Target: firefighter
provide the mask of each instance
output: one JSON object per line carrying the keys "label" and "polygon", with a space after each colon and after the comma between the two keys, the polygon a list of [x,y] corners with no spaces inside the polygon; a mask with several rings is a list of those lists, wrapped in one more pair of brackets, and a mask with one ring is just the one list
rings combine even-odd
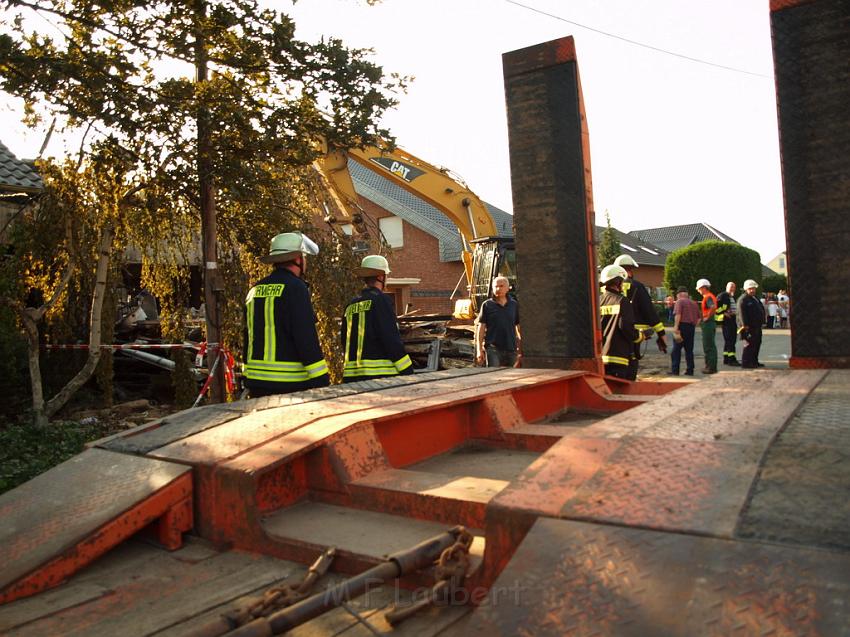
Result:
{"label": "firefighter", "polygon": [[245,383],[252,397],[286,393],[330,385],[327,365],[320,347],[315,325],[317,319],[313,311],[309,290],[302,279],[307,266],[307,257],[317,255],[319,250],[317,245],[301,232],[288,232],[277,235],[272,239],[270,253],[259,260],[274,265],[272,273],[259,281],[251,288],[246,298],[244,344],[245,362],[244,371]]}
{"label": "firefighter", "polygon": [[368,255],[362,259],[361,266],[355,269],[355,274],[364,280],[365,286],[360,295],[351,301],[345,309],[342,324],[341,336],[345,354],[343,382],[351,382],[413,373],[412,361],[406,353],[401,339],[391,298],[383,292],[390,269],[385,257],[378,255]]}
{"label": "firefighter", "polygon": [[[663,323],[659,318],[648,291],[643,283],[634,279],[634,269],[639,267],[632,257],[624,254],[617,257],[614,264],[623,268],[627,273],[628,277],[623,283],[623,293],[631,303],[635,318],[636,328],[645,334],[653,332],[657,334],[657,347],[663,353],[667,353],[666,333]],[[629,380],[635,380],[637,376],[639,361],[642,357],[640,350],[640,345],[635,345],[635,351],[629,373]]]}
{"label": "firefighter", "polygon": [[735,293],[737,288],[735,282],[728,282],[725,291],[716,296],[718,305],[715,315],[715,320],[720,323],[724,340],[723,363],[725,365],[738,367],[741,365],[736,356],[737,325],[736,322],[737,302],[735,297]]}
{"label": "firefighter", "polygon": [[762,326],[765,316],[764,307],[756,295],[758,283],[749,278],[744,284],[745,294],[738,299],[738,317],[739,331],[744,344],[741,363],[743,368],[753,369],[765,366],[758,361],[762,338]]}
{"label": "firefighter", "polygon": [[643,333],[636,329],[632,305],[622,293],[622,285],[628,276],[627,272],[619,265],[609,265],[602,269],[599,280],[604,287],[600,300],[600,309],[603,339],[602,356],[606,374],[630,380],[631,369],[635,346],[644,340]]}

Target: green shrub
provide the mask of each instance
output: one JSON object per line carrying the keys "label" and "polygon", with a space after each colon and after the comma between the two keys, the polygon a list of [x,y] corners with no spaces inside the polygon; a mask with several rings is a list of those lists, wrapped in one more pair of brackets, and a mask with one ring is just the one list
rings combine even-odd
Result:
{"label": "green shrub", "polygon": [[667,257],[663,284],[670,290],[675,290],[680,286],[686,287],[692,297],[697,298],[698,294],[694,288],[698,279],[707,278],[712,284],[711,289],[716,294],[724,290],[727,282],[734,281],[741,290],[743,281],[749,278],[758,280],[761,272],[760,255],[755,251],[735,243],[716,241],[705,241],[676,250]]}

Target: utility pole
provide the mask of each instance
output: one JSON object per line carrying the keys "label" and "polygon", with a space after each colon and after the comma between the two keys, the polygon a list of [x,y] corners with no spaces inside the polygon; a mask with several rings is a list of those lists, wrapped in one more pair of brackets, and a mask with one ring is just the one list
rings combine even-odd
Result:
{"label": "utility pole", "polygon": [[[225,399],[224,366],[223,358],[216,366],[215,362],[219,355],[221,344],[221,325],[218,304],[218,294],[222,289],[220,274],[218,270],[215,186],[211,159],[210,126],[209,110],[199,98],[197,121],[197,145],[198,149],[197,164],[199,180],[202,239],[202,249],[206,330],[208,346],[207,355],[208,368],[214,376],[210,386],[210,402],[221,402]],[[196,85],[201,85],[208,80],[208,59],[205,34],[206,0],[195,0],[195,39]]]}

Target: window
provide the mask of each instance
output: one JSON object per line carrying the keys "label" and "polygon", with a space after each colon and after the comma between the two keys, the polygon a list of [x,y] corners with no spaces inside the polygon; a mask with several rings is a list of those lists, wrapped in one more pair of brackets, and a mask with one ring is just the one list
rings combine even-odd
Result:
{"label": "window", "polygon": [[780,269],[784,269],[785,267],[785,259],[784,257],[780,257],[779,260],[779,267]]}
{"label": "window", "polygon": [[655,251],[646,247],[647,246],[640,245],[639,247],[646,252],[653,255],[657,256],[658,252]]}
{"label": "window", "polygon": [[622,243],[620,243],[620,246],[626,250],[630,251],[631,252],[638,252],[638,250],[632,247]]}
{"label": "window", "polygon": [[393,248],[400,248],[404,246],[403,237],[403,226],[402,219],[397,216],[379,218],[379,227],[387,243]]}

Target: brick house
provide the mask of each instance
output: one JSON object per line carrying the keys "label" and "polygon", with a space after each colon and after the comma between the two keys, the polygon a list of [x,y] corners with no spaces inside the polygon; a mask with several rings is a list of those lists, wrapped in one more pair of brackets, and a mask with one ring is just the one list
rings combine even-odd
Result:
{"label": "brick house", "polygon": [[[349,171],[365,212],[379,227],[391,250],[387,256],[391,269],[386,292],[394,296],[397,314],[418,310],[424,314],[452,314],[454,299],[467,297],[466,284],[461,256],[462,245],[458,229],[443,213],[421,199],[353,161],[349,161]],[[513,216],[493,206],[486,204],[502,236],[513,236]]]}
{"label": "brick house", "polygon": [[[655,244],[636,237],[629,233],[624,233],[612,227],[620,246],[621,254],[626,254],[632,257],[638,265],[638,270],[635,278],[648,287],[652,297],[661,301],[666,295],[666,290],[663,285],[664,271],[668,252]],[[601,239],[605,227],[595,226],[594,240],[598,243]],[[609,264],[597,264],[600,268]]]}

